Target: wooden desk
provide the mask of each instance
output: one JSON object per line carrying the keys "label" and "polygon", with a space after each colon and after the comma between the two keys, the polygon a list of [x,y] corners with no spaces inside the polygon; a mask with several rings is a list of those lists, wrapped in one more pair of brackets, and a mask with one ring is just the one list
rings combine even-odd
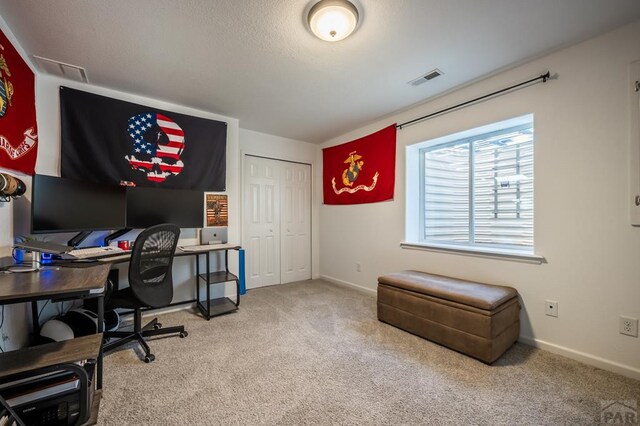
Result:
{"label": "wooden desk", "polygon": [[52,267],[35,272],[13,273],[0,273],[0,304],[8,304],[25,302],[36,300],[63,298],[67,299],[79,295],[102,292],[107,278],[109,267],[100,263],[95,266],[83,268],[63,267]]}
{"label": "wooden desk", "polygon": [[[31,302],[31,309],[33,325],[35,335],[39,335],[40,328],[39,323],[37,301],[42,300],[62,300],[97,297],[98,301],[98,333],[102,333],[104,329],[104,288],[109,272],[109,265],[96,263],[93,267],[74,268],[70,265],[65,267],[47,267],[37,272],[9,273],[0,272],[0,305]],[[103,356],[101,351],[98,358],[96,381],[99,390],[102,386],[102,376]]]}

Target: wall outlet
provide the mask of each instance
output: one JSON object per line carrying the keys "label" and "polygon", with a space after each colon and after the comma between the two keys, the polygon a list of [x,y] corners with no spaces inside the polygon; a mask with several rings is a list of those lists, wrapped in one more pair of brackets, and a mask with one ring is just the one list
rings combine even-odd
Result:
{"label": "wall outlet", "polygon": [[356,263],[356,270],[357,272],[361,272],[361,263]]}
{"label": "wall outlet", "polygon": [[546,300],[545,303],[545,313],[547,316],[558,317],[558,302],[556,301]]}
{"label": "wall outlet", "polygon": [[634,337],[638,337],[638,319],[623,316],[619,316],[619,331],[621,334],[628,335]]}

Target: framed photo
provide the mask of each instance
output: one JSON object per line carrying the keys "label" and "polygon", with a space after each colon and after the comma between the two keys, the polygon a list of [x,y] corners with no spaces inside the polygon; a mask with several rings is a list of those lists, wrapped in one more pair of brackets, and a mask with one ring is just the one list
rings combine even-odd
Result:
{"label": "framed photo", "polygon": [[228,225],[228,196],[225,194],[217,194],[205,193],[206,227],[220,226],[227,227]]}

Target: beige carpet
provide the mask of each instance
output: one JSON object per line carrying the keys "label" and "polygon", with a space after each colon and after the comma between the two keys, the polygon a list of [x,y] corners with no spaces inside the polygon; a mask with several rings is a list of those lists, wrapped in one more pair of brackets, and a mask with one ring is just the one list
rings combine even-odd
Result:
{"label": "beige carpet", "polygon": [[242,300],[239,312],[206,321],[186,311],[162,315],[161,320],[165,326],[185,324],[190,334],[187,338],[162,338],[150,342],[157,359],[151,364],[142,363],[131,348],[106,357],[104,391],[99,423],[106,425],[150,425],[357,424],[546,425],[586,425],[600,422],[601,400],[640,400],[640,382],[587,366],[559,356],[518,344],[492,367],[377,321],[374,297],[322,281],[307,281],[249,291]]}

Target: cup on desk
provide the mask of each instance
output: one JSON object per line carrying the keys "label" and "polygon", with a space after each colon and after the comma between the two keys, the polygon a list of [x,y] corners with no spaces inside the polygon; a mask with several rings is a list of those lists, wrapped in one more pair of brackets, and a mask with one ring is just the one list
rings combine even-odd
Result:
{"label": "cup on desk", "polygon": [[125,250],[129,250],[130,248],[130,242],[126,240],[119,240],[117,244],[120,249]]}

